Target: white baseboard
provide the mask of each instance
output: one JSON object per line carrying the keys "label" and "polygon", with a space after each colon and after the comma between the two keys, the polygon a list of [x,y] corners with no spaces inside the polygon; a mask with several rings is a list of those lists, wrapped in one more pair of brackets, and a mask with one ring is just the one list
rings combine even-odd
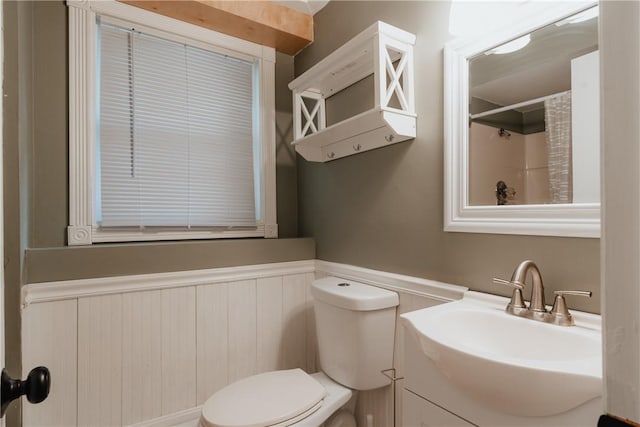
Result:
{"label": "white baseboard", "polygon": [[157,427],[188,426],[192,426],[197,427],[201,413],[202,406],[196,407],[163,416],[131,425],[128,427]]}

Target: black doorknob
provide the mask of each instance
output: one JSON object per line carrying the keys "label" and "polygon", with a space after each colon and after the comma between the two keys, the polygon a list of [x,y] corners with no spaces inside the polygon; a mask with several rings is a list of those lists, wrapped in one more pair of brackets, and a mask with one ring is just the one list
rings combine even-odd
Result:
{"label": "black doorknob", "polygon": [[29,402],[34,403],[39,403],[46,399],[49,393],[50,387],[50,373],[47,368],[42,366],[32,369],[24,381],[20,380],[12,379],[6,371],[6,369],[2,369],[1,380],[1,408],[0,417],[4,416],[6,410],[10,402],[25,394]]}

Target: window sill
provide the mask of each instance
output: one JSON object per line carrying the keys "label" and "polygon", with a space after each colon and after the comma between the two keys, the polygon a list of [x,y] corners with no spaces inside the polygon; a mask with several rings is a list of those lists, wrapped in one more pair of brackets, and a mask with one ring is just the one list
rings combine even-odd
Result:
{"label": "window sill", "polygon": [[251,238],[256,237],[277,238],[277,225],[267,226],[260,224],[254,229],[222,229],[208,230],[204,229],[194,230],[167,230],[149,229],[145,230],[129,229],[114,229],[106,230],[98,227],[84,226],[68,226],[68,244],[71,246],[88,245],[95,243],[117,243],[159,241],[186,240],[221,239],[236,238]]}

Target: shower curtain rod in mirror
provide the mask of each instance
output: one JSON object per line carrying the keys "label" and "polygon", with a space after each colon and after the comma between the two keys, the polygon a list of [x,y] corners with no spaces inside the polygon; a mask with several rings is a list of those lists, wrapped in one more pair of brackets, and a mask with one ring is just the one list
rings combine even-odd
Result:
{"label": "shower curtain rod in mirror", "polygon": [[518,108],[527,106],[542,102],[546,100],[558,97],[570,92],[570,90],[565,91],[542,97],[507,106],[501,107],[483,112],[475,114],[469,114],[471,120],[511,110]]}

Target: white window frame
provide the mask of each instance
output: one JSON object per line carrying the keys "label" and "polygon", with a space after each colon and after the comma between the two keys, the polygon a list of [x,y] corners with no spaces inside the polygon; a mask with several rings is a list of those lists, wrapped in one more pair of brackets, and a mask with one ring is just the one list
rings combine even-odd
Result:
{"label": "white window frame", "polygon": [[[277,238],[275,158],[276,151],[275,132],[275,49],[246,41],[112,0],[103,1],[68,0],[69,26],[69,225],[67,229],[68,245],[89,245],[93,243],[223,238],[258,237]],[[260,154],[260,177],[261,187],[258,191],[262,200],[257,209],[261,214],[256,229],[212,229],[182,230],[157,228],[141,229],[124,228],[120,229],[100,228],[96,222],[95,201],[97,192],[95,176],[96,170],[96,90],[97,16],[108,17],[209,45],[217,50],[240,56],[250,56],[258,61],[260,84],[259,129],[261,145]]]}

